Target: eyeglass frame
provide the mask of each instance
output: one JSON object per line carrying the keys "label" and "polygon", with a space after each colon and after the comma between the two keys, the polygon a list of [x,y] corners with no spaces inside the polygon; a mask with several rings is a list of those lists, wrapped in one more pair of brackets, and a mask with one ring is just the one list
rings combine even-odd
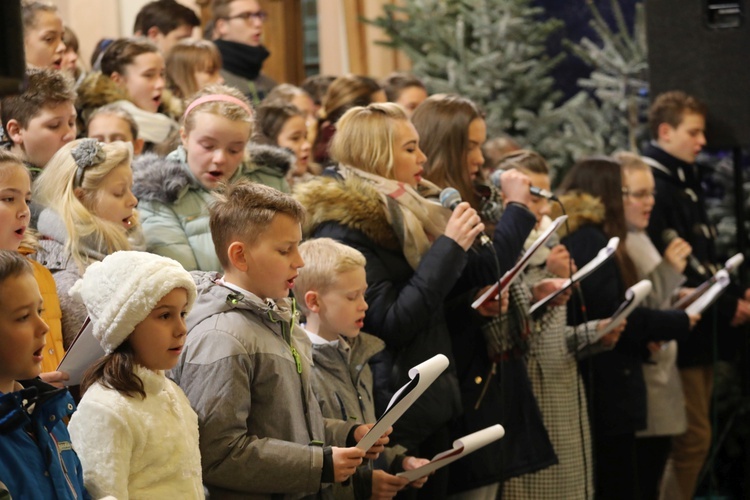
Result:
{"label": "eyeglass frame", "polygon": [[656,198],[657,190],[647,191],[643,191],[635,192],[631,193],[629,189],[623,186],[622,191],[622,195],[625,196],[630,197],[636,200],[640,201],[649,197]]}
{"label": "eyeglass frame", "polygon": [[240,19],[247,23],[252,19],[257,20],[263,23],[268,19],[268,12],[261,10],[256,12],[244,12],[231,16],[222,17],[221,19],[228,20],[236,19]]}

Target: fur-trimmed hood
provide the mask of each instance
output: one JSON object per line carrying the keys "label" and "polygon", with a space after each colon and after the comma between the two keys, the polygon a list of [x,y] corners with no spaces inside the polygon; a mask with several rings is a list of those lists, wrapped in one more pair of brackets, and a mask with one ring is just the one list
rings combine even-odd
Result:
{"label": "fur-trimmed hood", "polygon": [[303,227],[303,233],[309,237],[318,226],[326,222],[336,222],[348,228],[360,231],[377,244],[390,249],[399,249],[400,245],[395,232],[387,220],[385,209],[377,190],[362,179],[353,176],[344,180],[327,177],[317,177],[307,182],[295,184],[293,196],[307,209],[307,215]]}
{"label": "fur-trimmed hood", "polygon": [[[99,107],[122,100],[129,100],[128,94],[120,88],[108,77],[99,71],[95,71],[86,76],[77,88],[77,95],[76,108],[80,110],[83,118],[86,123],[90,114]],[[183,106],[179,99],[166,88],[162,90],[161,102],[158,111],[175,120],[179,120]]]}
{"label": "fur-trimmed hood", "polygon": [[[578,229],[587,224],[602,224],[605,218],[605,208],[599,197],[595,197],[589,194],[576,191],[573,191],[560,196],[559,200],[565,208],[568,218],[569,234],[565,225],[560,230],[560,236],[564,237],[577,231]],[[551,218],[553,219],[563,214],[558,204],[552,204],[551,209]]]}
{"label": "fur-trimmed hood", "polygon": [[287,175],[294,166],[296,162],[296,157],[290,150],[280,147],[255,143],[248,143],[247,149],[249,162],[250,164],[247,169],[248,172],[253,172],[259,170],[263,170],[269,173],[283,177]]}
{"label": "fur-trimmed hood", "polygon": [[[164,157],[151,153],[144,154],[133,162],[134,182],[133,193],[139,200],[150,201],[156,201],[166,204],[172,204],[182,196],[189,188],[204,189],[190,172],[186,162],[185,149],[181,147]],[[294,155],[286,149],[273,146],[254,145],[248,148],[249,165],[241,165],[240,169],[232,179],[260,170],[273,172],[277,176],[283,178],[296,161]]]}
{"label": "fur-trimmed hood", "polygon": [[176,159],[161,157],[153,153],[146,153],[134,161],[132,165],[134,178],[133,193],[140,201],[156,201],[166,204],[173,204],[190,187],[201,187],[190,173],[184,164]]}

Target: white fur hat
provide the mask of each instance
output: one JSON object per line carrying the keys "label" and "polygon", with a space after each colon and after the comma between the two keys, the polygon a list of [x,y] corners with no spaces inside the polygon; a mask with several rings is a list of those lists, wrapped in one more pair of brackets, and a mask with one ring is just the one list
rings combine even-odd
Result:
{"label": "white fur hat", "polygon": [[196,296],[196,288],[192,276],[175,260],[149,253],[133,251],[119,251],[105,257],[101,262],[94,262],[86,270],[82,279],[79,279],[69,291],[70,296],[83,302],[93,325],[93,333],[107,354],[111,353],[128,338],[138,324],[147,318],[157,303],[175,288],[185,288],[188,296],[188,310],[192,305]]}

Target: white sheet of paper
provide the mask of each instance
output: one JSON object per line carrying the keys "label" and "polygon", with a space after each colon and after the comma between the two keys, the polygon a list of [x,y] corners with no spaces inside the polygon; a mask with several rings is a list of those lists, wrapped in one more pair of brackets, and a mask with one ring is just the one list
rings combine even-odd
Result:
{"label": "white sheet of paper", "polygon": [[613,315],[610,317],[611,321],[606,327],[597,333],[597,340],[604,336],[617,327],[630,315],[634,308],[638,306],[651,292],[652,288],[652,281],[644,279],[627,289],[625,293],[625,299],[620,305]]}
{"label": "white sheet of paper", "polygon": [[476,309],[490,299],[490,297],[497,296],[505,290],[523,271],[528,266],[531,257],[560,227],[567,219],[567,215],[561,215],[554,220],[548,227],[535,241],[518,261],[515,266],[504,274],[499,281],[473,302],[471,307]]}
{"label": "white sheet of paper", "polygon": [[583,280],[601,266],[606,261],[613,256],[619,245],[619,237],[613,237],[608,241],[607,245],[600,250],[595,258],[594,258],[581,268],[562,284],[561,288],[540,300],[532,305],[529,310],[529,314],[533,314],[538,309],[557,297],[574,284]]}
{"label": "white sheet of paper", "polygon": [[[693,292],[677,301],[673,306],[674,308],[687,310],[694,303],[700,300],[718,281],[720,270],[693,290]],[[737,253],[726,261],[723,269],[728,273],[730,273],[744,262],[744,257],[742,253]],[[698,308],[704,311],[707,306],[703,307],[702,305]],[[692,309],[693,312],[698,309]]]}
{"label": "white sheet of paper", "polygon": [[741,265],[744,261],[744,256],[742,253],[738,253],[731,257],[725,262],[724,267],[728,272],[732,272],[736,268]]}
{"label": "white sheet of paper", "polygon": [[714,283],[706,292],[685,308],[685,312],[689,314],[702,314],[709,306],[713,304],[730,283],[730,279],[728,271],[725,268],[716,273]]}
{"label": "white sheet of paper", "polygon": [[403,414],[436,379],[449,365],[449,359],[443,354],[438,354],[410,369],[408,375],[412,379],[394,394],[385,411],[366,435],[358,442],[357,447],[365,451],[372,447],[375,443]]}
{"label": "white sheet of paper", "polygon": [[428,464],[413,470],[398,473],[397,476],[404,477],[411,482],[427,475],[438,469],[443,467],[503,437],[505,432],[503,427],[499,424],[496,424],[458,439],[453,442],[453,448],[437,454]]}
{"label": "white sheet of paper", "polygon": [[99,342],[93,335],[93,323],[87,318],[78,334],[68,349],[57,370],[67,372],[71,378],[64,383],[68,386],[79,385],[86,370],[105,354]]}

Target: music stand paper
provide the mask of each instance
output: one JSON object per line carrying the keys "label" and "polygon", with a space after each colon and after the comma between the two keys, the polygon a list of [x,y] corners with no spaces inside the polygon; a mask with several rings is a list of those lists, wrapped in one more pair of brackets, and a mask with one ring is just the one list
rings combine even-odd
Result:
{"label": "music stand paper", "polygon": [[433,357],[411,368],[408,373],[411,380],[395,393],[384,412],[375,424],[357,444],[357,448],[365,451],[371,448],[375,443],[404,413],[450,364],[448,358],[442,354],[438,354]]}
{"label": "music stand paper", "polygon": [[86,370],[102,357],[106,354],[99,342],[93,335],[93,324],[88,317],[87,317],[82,327],[57,368],[58,371],[63,371],[68,373],[70,377],[69,381],[65,381],[65,385],[70,386],[79,385]]}
{"label": "music stand paper", "polygon": [[554,220],[548,227],[534,242],[514,266],[500,278],[499,282],[496,283],[472,303],[471,307],[477,309],[500,294],[507,289],[510,284],[523,272],[528,265],[533,254],[546,243],[549,239],[567,219],[567,215],[561,215]]}
{"label": "music stand paper", "polygon": [[[695,302],[701,297],[717,282],[718,272],[695,288],[692,293],[685,296],[676,302],[673,306],[673,308],[686,310],[689,306]],[[744,257],[742,253],[737,253],[726,261],[723,269],[730,273],[744,262]]]}
{"label": "music stand paper", "polygon": [[610,318],[610,323],[603,329],[597,333],[597,340],[603,337],[621,324],[630,314],[652,291],[652,281],[644,279],[627,289],[625,293],[625,299]]}
{"label": "music stand paper", "polygon": [[730,279],[729,274],[725,268],[716,273],[714,282],[709,289],[684,309],[687,314],[701,314],[716,301],[730,283]]}
{"label": "music stand paper", "polygon": [[453,442],[453,448],[438,454],[427,464],[419,468],[398,473],[397,476],[404,477],[412,482],[433,472],[503,437],[505,432],[503,427],[499,423],[486,428],[458,439]]}
{"label": "music stand paper", "polygon": [[606,261],[613,256],[619,245],[619,237],[613,237],[608,241],[607,245],[600,250],[595,258],[594,258],[581,268],[570,278],[565,281],[559,289],[535,303],[529,308],[529,314],[532,314],[540,308],[561,294],[573,285],[583,280],[601,266]]}

